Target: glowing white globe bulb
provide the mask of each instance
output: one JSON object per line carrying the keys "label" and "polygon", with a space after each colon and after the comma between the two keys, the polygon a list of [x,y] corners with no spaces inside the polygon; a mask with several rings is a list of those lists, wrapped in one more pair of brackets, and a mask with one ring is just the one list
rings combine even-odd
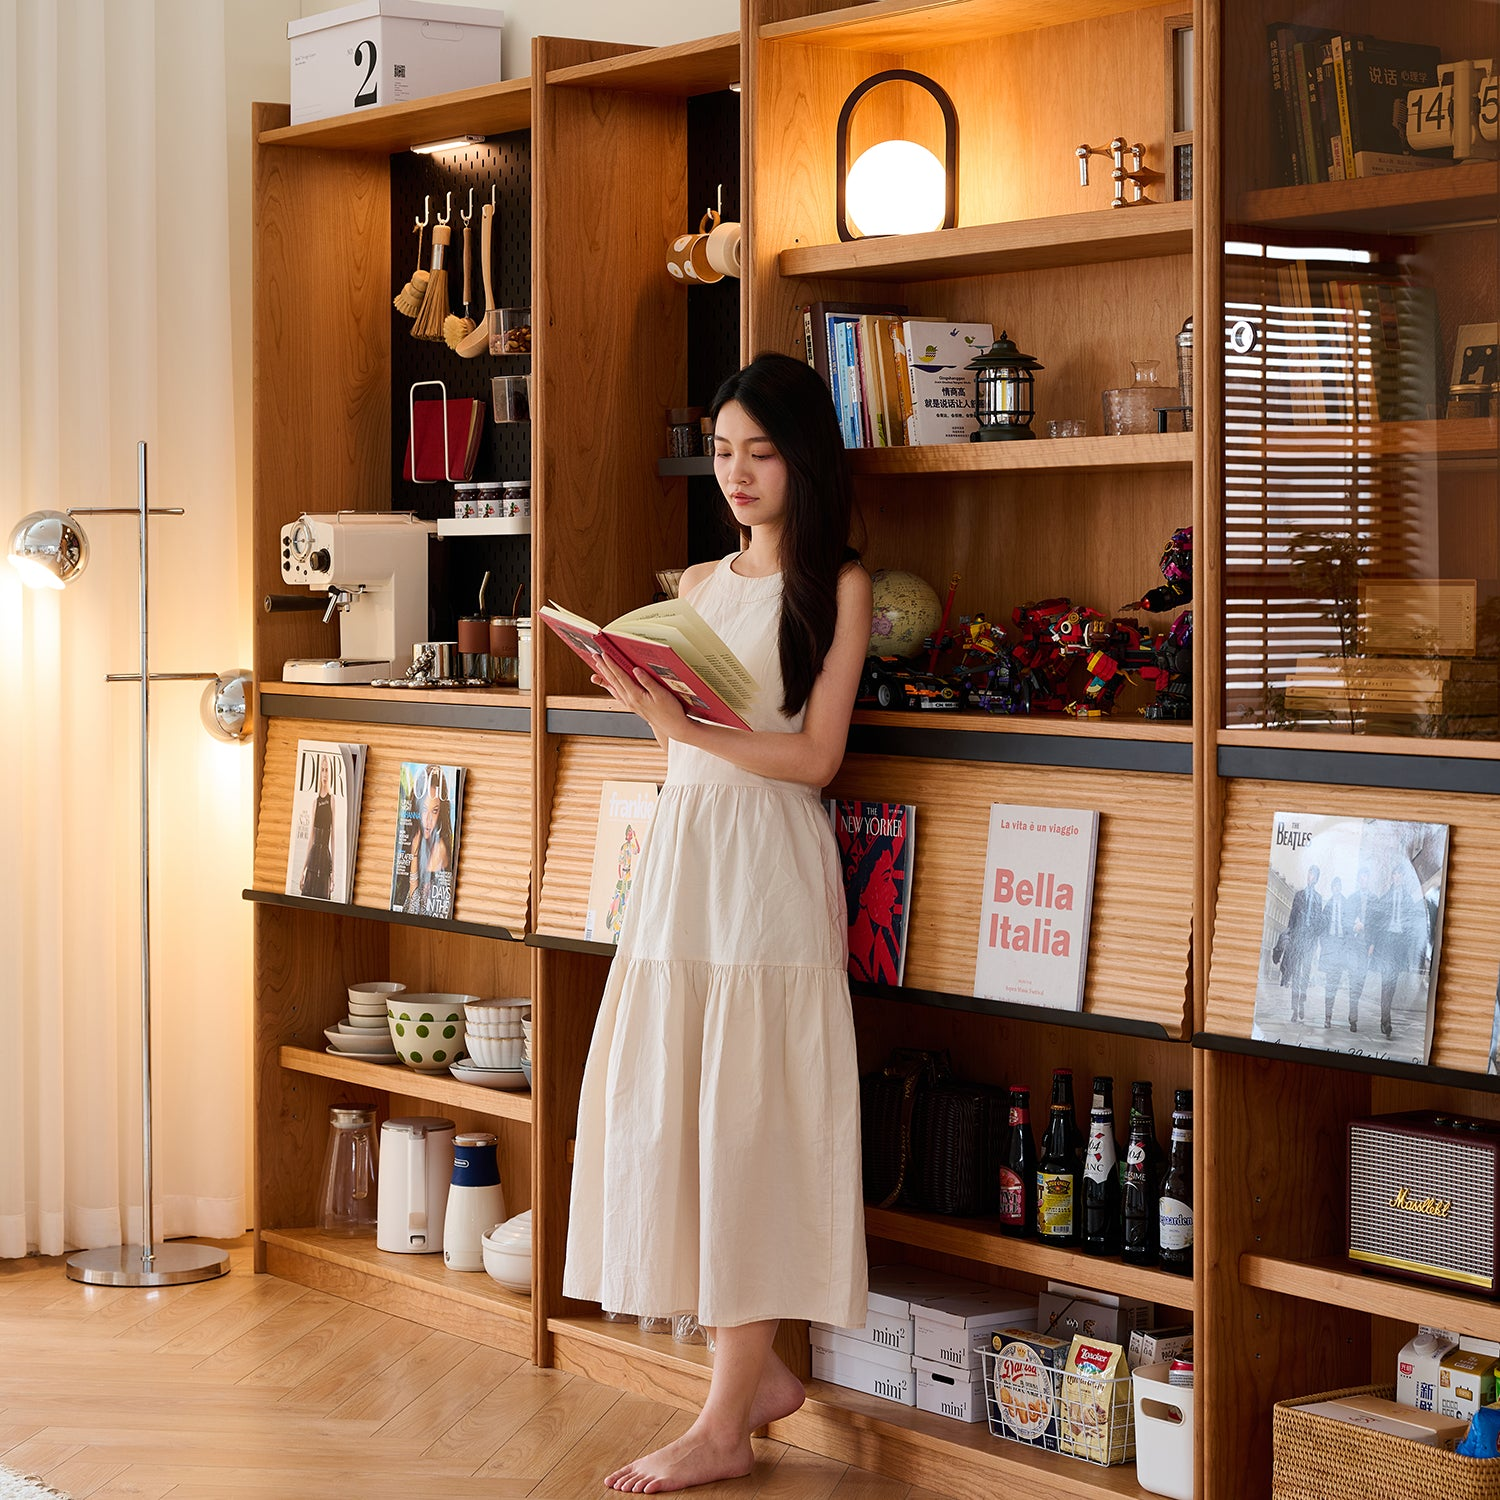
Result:
{"label": "glowing white globe bulb", "polygon": [[946,212],[946,172],[938,158],[925,148],[905,139],[883,141],[864,152],[847,172],[845,200],[847,216],[864,236],[928,232],[942,227]]}

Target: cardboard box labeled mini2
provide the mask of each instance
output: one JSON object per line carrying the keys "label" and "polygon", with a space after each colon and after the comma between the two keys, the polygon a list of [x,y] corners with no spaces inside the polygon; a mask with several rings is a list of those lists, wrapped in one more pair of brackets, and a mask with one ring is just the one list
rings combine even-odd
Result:
{"label": "cardboard box labeled mini2", "polygon": [[503,11],[413,0],[361,0],[357,3],[287,23],[291,55],[291,125],[297,125],[352,112],[500,82]]}

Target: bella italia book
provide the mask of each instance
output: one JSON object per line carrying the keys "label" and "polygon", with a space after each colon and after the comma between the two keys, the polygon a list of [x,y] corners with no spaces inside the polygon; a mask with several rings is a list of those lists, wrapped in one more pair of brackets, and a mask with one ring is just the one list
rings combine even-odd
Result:
{"label": "bella italia book", "polygon": [[1277,811],[1271,825],[1267,885],[1252,1032],[1254,1039],[1425,1065],[1431,1048],[1448,853],[1448,825]]}
{"label": "bella italia book", "polygon": [[618,944],[635,875],[649,836],[658,798],[658,786],[651,782],[606,781],[602,784],[594,854],[583,935],[585,939]]}
{"label": "bella italia book", "polygon": [[1065,1009],[1082,1009],[1099,823],[1098,811],[993,804],[991,812],[974,986],[975,997]]}
{"label": "bella italia book", "polygon": [[354,880],[354,856],[358,838],[364,768],[367,750],[365,745],[298,740],[285,893],[344,904],[350,902]]}
{"label": "bella italia book", "polygon": [[465,768],[419,762],[404,762],[400,770],[396,835],[390,910],[447,920],[453,918]]}
{"label": "bella italia book", "polygon": [[851,979],[899,986],[903,981],[915,845],[916,806],[869,801],[829,799],[827,804],[837,842],[844,881],[848,927],[848,972]]}

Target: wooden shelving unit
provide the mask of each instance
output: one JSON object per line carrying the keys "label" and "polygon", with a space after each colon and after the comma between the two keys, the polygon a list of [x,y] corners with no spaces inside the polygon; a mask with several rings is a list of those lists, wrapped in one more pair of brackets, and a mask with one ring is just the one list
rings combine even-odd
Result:
{"label": "wooden shelving unit", "polygon": [[791,41],[804,45],[855,51],[917,51],[927,47],[950,47],[1084,21],[1089,21],[1149,7],[1152,0],[1015,0],[874,0],[803,17],[763,23],[758,30],[762,40]]}
{"label": "wooden shelving unit", "polygon": [[531,79],[521,78],[456,93],[390,105],[354,114],[292,126],[261,127],[257,137],[260,145],[390,154],[422,144],[466,134],[497,135],[529,128],[531,121]]}
{"label": "wooden shelving unit", "polygon": [[1306,426],[1269,427],[1262,430],[1257,444],[1241,430],[1234,438],[1237,455],[1261,446],[1281,459],[1297,452],[1310,458],[1331,457],[1358,462],[1399,457],[1416,459],[1431,458],[1446,463],[1471,463],[1492,467],[1496,464],[1497,418],[1491,417],[1363,424],[1344,427]]}
{"label": "wooden shelving unit", "polygon": [[1191,203],[1154,204],[1123,212],[1102,210],[1017,222],[964,226],[922,234],[894,235],[821,245],[796,245],[780,251],[779,273],[792,277],[834,276],[845,279],[890,282],[944,279],[988,274],[1104,264],[1192,252]]}
{"label": "wooden shelving unit", "polygon": [[678,99],[726,89],[740,82],[740,40],[738,31],[662,47],[642,49],[599,61],[550,70],[546,79],[548,87],[580,87],[663,94]]}
{"label": "wooden shelving unit", "polygon": [[531,1092],[492,1090],[461,1082],[448,1074],[421,1074],[400,1064],[380,1064],[289,1045],[279,1050],[282,1068],[414,1098],[442,1106],[467,1109],[528,1124],[533,1120]]}
{"label": "wooden shelving unit", "polygon": [[1239,223],[1267,227],[1324,228],[1383,234],[1411,234],[1480,221],[1494,222],[1500,179],[1495,162],[1474,162],[1394,175],[1245,192],[1235,201],[1234,218]]}
{"label": "wooden shelving unit", "polygon": [[856,476],[931,476],[936,475],[1034,473],[1051,471],[1136,472],[1161,469],[1190,470],[1194,453],[1194,434],[1180,433],[1090,437],[853,450],[849,458]]}

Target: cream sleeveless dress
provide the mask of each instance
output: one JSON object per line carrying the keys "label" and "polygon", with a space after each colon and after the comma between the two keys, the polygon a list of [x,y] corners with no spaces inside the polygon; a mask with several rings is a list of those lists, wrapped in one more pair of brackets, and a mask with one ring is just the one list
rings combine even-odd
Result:
{"label": "cream sleeveless dress", "polygon": [[[564,1293],[624,1312],[658,1316],[691,1309],[710,1327],[783,1317],[862,1327],[867,1315],[856,1054],[847,977],[845,904],[836,848],[818,788],[762,778],[714,755],[674,742],[649,841],[640,863],[587,1059],[578,1117]],[[689,598],[761,685],[750,721],[754,732],[795,732],[803,719],[782,716],[778,646],[781,576],[741,577],[724,558]]]}

